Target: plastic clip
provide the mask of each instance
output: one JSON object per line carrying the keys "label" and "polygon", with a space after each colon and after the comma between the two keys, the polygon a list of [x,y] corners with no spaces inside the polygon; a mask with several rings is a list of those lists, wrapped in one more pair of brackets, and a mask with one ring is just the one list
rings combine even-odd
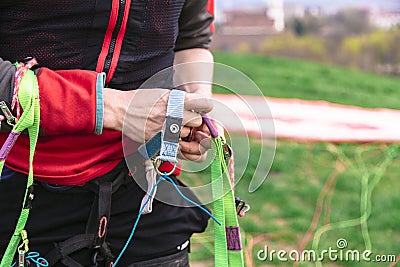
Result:
{"label": "plastic clip", "polygon": [[237,197],[235,199],[236,211],[238,216],[243,217],[250,209],[250,205],[245,203],[243,200]]}

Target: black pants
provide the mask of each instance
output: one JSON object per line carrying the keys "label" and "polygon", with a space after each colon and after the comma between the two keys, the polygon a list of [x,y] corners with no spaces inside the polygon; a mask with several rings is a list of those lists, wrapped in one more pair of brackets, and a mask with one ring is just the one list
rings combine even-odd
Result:
{"label": "black pants", "polygon": [[139,262],[131,264],[127,267],[157,267],[161,266],[166,267],[185,267],[189,266],[188,254],[188,250],[186,248],[185,250],[174,254],[149,260]]}
{"label": "black pants", "polygon": [[[145,266],[163,266],[159,261],[154,265],[152,260],[158,258],[166,260],[166,266],[180,266],[169,262],[181,262],[183,266],[187,265],[187,252],[180,250],[181,246],[196,232],[203,232],[207,226],[208,216],[195,207],[180,207],[168,205],[155,200],[153,204],[153,213],[142,215],[134,236],[118,266],[141,266],[133,264],[137,262],[148,261]],[[26,228],[28,232],[30,250],[39,252],[43,256],[52,251],[57,243],[87,231],[87,223],[95,198],[95,193],[84,188],[63,188],[52,190],[37,181],[34,190],[35,197]],[[129,175],[125,165],[121,164],[108,174],[95,180],[114,180],[122,171],[126,179],[112,195],[110,216],[106,241],[114,257],[118,256],[128,237],[138,213],[140,203],[145,193]],[[21,208],[26,180],[26,175],[15,173],[0,183],[0,254],[3,254],[13,231]],[[69,255],[83,266],[93,266],[91,248],[86,248]],[[168,187],[172,198],[181,198],[175,191]],[[138,168],[136,175],[144,175],[143,168]],[[189,198],[198,201],[192,193]],[[65,264],[58,263],[53,266],[65,266]],[[161,185],[159,190],[163,190]]]}

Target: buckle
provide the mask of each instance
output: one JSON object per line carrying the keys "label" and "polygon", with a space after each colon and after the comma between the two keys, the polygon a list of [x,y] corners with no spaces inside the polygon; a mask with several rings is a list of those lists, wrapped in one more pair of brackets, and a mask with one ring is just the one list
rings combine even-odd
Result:
{"label": "buckle", "polygon": [[243,200],[237,197],[235,199],[236,211],[238,216],[243,217],[250,209],[250,205],[245,203]]}

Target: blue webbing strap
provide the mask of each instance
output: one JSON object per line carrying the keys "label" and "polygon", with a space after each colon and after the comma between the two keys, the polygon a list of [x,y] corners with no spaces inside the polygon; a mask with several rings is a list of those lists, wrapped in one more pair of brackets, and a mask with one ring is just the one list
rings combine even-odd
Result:
{"label": "blue webbing strap", "polygon": [[146,160],[148,160],[154,157],[160,150],[161,144],[162,133],[163,132],[159,131],[150,139],[145,143],[139,146],[138,151]]}

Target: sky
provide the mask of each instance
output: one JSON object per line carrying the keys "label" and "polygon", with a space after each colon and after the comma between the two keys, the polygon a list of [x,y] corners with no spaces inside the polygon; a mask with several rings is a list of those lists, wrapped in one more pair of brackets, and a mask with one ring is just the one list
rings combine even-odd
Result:
{"label": "sky", "polygon": [[[375,6],[380,7],[384,9],[400,9],[400,0],[332,0],[284,0],[284,4],[285,3],[301,4],[305,6],[320,6],[324,8],[338,8],[346,6]],[[230,9],[230,8],[239,7],[255,6],[265,3],[269,0],[248,0],[244,1],[232,0],[224,0],[222,1],[215,1],[216,7],[217,10]]]}

